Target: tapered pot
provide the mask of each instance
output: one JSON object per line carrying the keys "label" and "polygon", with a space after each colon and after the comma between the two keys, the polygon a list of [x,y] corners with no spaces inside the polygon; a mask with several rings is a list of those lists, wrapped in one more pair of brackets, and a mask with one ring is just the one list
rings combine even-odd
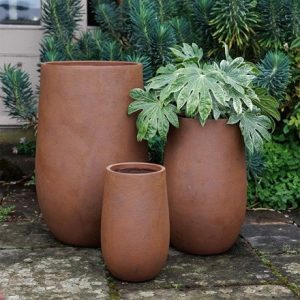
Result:
{"label": "tapered pot", "polygon": [[118,62],[56,62],[43,64],[41,68],[41,85],[39,109],[39,123],[37,141],[36,168],[36,183],[38,199],[44,218],[50,229],[57,239],[67,244],[82,246],[99,246],[100,242],[99,234],[101,205],[105,170],[107,165],[127,160],[144,161],[147,157],[147,151],[145,145],[136,142],[135,118],[127,117],[127,108],[130,102],[129,93],[132,88],[143,86],[142,71],[142,65],[134,63]]}
{"label": "tapered pot", "polygon": [[158,274],[164,265],[167,257],[170,238],[170,234],[169,215],[167,193],[165,168],[159,165],[142,163],[124,163],[109,166],[106,171],[106,175],[103,200],[101,234],[102,252],[106,266],[113,275],[118,278],[125,281],[143,281],[150,280]]}
{"label": "tapered pot", "polygon": [[235,242],[238,236],[244,219],[246,207],[246,194],[247,188],[246,167],[243,141],[238,125],[226,125],[227,120],[209,120],[203,128],[196,119],[181,118],[180,123],[180,128],[170,132],[165,153],[165,164],[167,171],[171,227],[171,243],[175,248],[188,253],[206,255],[222,253],[229,249]]}

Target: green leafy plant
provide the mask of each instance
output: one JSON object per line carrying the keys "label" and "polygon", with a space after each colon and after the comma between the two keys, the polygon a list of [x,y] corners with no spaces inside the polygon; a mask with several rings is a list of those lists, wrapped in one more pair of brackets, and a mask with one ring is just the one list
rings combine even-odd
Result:
{"label": "green leafy plant", "polygon": [[293,139],[300,140],[300,103],[298,103],[295,107],[289,118],[284,120],[285,124],[283,131],[286,135],[288,135]]}
{"label": "green leafy plant", "polygon": [[25,186],[35,186],[36,184],[36,179],[35,175],[32,175],[30,179],[29,178],[29,182],[28,180],[24,185]]}
{"label": "green leafy plant", "polygon": [[6,207],[5,207],[1,205],[0,206],[0,222],[5,222],[11,213],[14,211],[15,207],[14,205]]}
{"label": "green leafy plant", "polygon": [[265,143],[264,150],[264,155],[265,165],[264,170],[260,176],[253,178],[249,181],[248,202],[250,207],[267,207],[281,210],[285,210],[289,208],[297,208],[300,204],[300,197],[299,193],[300,187],[300,151],[299,153],[300,144],[295,142],[282,144],[275,142]]}
{"label": "green leafy plant", "polygon": [[[153,76],[160,66],[171,62],[172,54],[169,48],[184,42],[195,42],[201,45],[205,50],[206,58],[214,54],[218,56],[222,51],[222,41],[226,42],[235,54],[241,54],[249,60],[256,62],[261,58],[252,54],[264,55],[269,48],[278,48],[283,49],[286,42],[290,43],[299,36],[299,0],[267,0],[261,1],[249,0],[237,1],[187,0],[183,1],[175,0],[125,0],[118,6],[115,0],[95,0],[90,2],[98,27],[95,31],[79,32],[83,14],[81,1],[45,0],[42,6],[42,24],[44,31],[44,36],[41,43],[40,54],[41,62],[72,60],[124,60],[141,62],[144,66],[144,77],[145,81]],[[6,97],[5,105],[10,113],[23,121],[23,116],[21,112],[12,111],[15,100],[10,90],[19,88],[20,102],[27,106],[27,110],[35,111],[34,119],[37,119],[35,105],[31,95],[25,92],[28,88],[27,75],[22,71],[24,76],[17,79],[5,93]],[[265,64],[261,78],[266,74],[271,74],[274,70],[274,64]],[[274,39],[267,34],[276,34],[280,31],[277,46],[272,47]],[[294,41],[290,48],[291,56],[295,57],[296,50]],[[280,8],[279,18],[274,14],[277,3]],[[269,90],[273,96],[280,91]],[[11,71],[8,67],[3,70],[3,74]],[[285,81],[285,75],[281,72],[281,79]],[[272,30],[269,30],[270,19],[272,23]],[[260,83],[269,88],[268,83]],[[259,48],[254,51],[252,47]],[[282,66],[278,65],[280,71]]]}
{"label": "green leafy plant", "polygon": [[225,54],[226,58],[219,63],[202,61],[203,51],[195,44],[184,44],[180,49],[170,48],[174,56],[174,62],[158,69],[156,76],[151,79],[145,89],[133,89],[130,96],[135,100],[129,106],[128,111],[129,115],[140,110],[137,120],[138,140],[149,140],[158,134],[161,138],[165,139],[169,130],[169,125],[179,126],[178,116],[198,119],[203,127],[208,119],[216,119],[224,118],[228,119],[228,124],[239,124],[247,148],[250,153],[261,150],[264,140],[270,140],[271,136],[269,132],[273,125],[271,117],[279,119],[278,104],[270,95],[264,96],[264,100],[261,104],[259,97],[256,93],[253,84],[255,77],[252,65],[248,64],[240,57],[233,59],[229,55],[227,46],[225,44]]}
{"label": "green leafy plant", "polygon": [[20,154],[30,156],[35,156],[36,146],[36,141],[30,140],[26,140],[26,138],[24,137],[20,139],[19,144],[15,147],[13,149],[13,153],[16,154]]}

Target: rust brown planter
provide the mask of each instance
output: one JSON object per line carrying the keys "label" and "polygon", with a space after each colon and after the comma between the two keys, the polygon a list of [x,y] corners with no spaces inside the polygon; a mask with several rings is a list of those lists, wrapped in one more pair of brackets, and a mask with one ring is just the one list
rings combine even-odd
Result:
{"label": "rust brown planter", "polygon": [[38,198],[42,213],[50,229],[57,239],[67,244],[83,246],[99,246],[100,242],[99,233],[100,215],[105,169],[107,165],[127,160],[144,161],[147,157],[147,148],[136,140],[135,118],[127,117],[127,108],[130,102],[129,93],[132,88],[143,86],[142,71],[142,65],[134,63],[118,62],[57,62],[43,64],[41,70],[41,88],[39,110],[39,124],[37,142],[36,169],[36,182]]}
{"label": "rust brown planter", "polygon": [[116,277],[122,280],[136,282],[149,280],[153,278],[158,274],[165,264],[168,252],[170,237],[169,215],[167,193],[165,168],[159,165],[143,163],[124,163],[122,164],[117,164],[107,167],[104,191],[102,213],[101,236],[102,252],[105,263],[110,272]]}
{"label": "rust brown planter", "polygon": [[171,227],[171,244],[176,248],[187,253],[205,255],[218,254],[226,251],[235,243],[245,216],[247,183],[245,158],[243,141],[238,125],[226,125],[227,120],[208,121],[204,127],[199,124],[198,120],[184,118],[180,119],[180,128],[171,131],[169,135],[165,155],[165,164],[167,171]]}

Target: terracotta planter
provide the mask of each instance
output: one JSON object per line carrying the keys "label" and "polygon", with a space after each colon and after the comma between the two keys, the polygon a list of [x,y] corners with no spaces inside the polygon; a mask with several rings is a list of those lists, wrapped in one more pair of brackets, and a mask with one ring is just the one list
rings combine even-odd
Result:
{"label": "terracotta planter", "polygon": [[120,162],[126,160],[144,161],[147,157],[147,151],[145,145],[136,142],[135,118],[127,117],[127,108],[130,101],[129,92],[133,87],[143,87],[142,68],[140,64],[121,62],[60,62],[43,64],[41,70],[41,88],[39,110],[39,124],[37,142],[36,169],[36,184],[39,203],[46,222],[57,239],[68,244],[84,246],[99,246],[100,242],[99,235],[100,215],[105,169],[108,164]]}
{"label": "terracotta planter", "polygon": [[226,125],[227,120],[209,121],[203,128],[197,120],[182,118],[180,122],[180,128],[171,131],[169,135],[165,155],[165,164],[167,171],[171,227],[171,242],[174,247],[187,253],[207,255],[225,252],[235,243],[245,216],[247,183],[245,158],[243,141],[238,125]]}
{"label": "terracotta planter", "polygon": [[170,235],[169,215],[166,182],[165,168],[159,165],[142,163],[124,163],[112,165],[107,168],[103,200],[101,234],[102,251],[105,263],[112,274],[119,279],[126,281],[143,281],[150,280],[158,274],[164,265],[167,257],[169,245]]}

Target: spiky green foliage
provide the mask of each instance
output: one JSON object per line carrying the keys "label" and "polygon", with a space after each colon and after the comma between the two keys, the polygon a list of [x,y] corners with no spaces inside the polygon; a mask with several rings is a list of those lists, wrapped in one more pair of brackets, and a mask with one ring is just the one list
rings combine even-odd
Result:
{"label": "spiky green foliage", "polygon": [[286,41],[288,42],[295,37],[300,37],[300,1],[296,0],[286,0],[285,3],[285,8],[287,12],[286,15],[287,25],[289,29],[289,31],[286,35],[290,38]]}
{"label": "spiky green foliage", "polygon": [[78,58],[80,58],[83,60],[92,60],[96,57],[99,57],[101,52],[101,48],[99,48],[99,44],[97,43],[96,42],[93,32],[87,31],[89,32],[86,32],[82,33],[78,41]]}
{"label": "spiky green foliage", "polygon": [[[150,61],[152,70],[156,71],[158,67],[169,62],[171,57],[169,47],[174,46],[178,40],[182,41],[191,40],[190,20],[181,16],[180,5],[176,5],[177,1],[175,2],[170,0],[164,1],[158,0],[154,1],[146,0],[126,0],[118,7],[114,1],[105,0],[107,1],[94,0],[94,6],[95,18],[101,29],[105,32],[120,46],[122,51],[134,53],[147,57]],[[126,59],[126,55],[122,57]]]}
{"label": "spiky green foliage", "polygon": [[293,93],[298,99],[299,101],[300,97],[300,37],[299,37],[292,41],[290,46],[288,50],[288,52],[291,62],[292,68],[291,69],[292,76],[291,80],[294,85],[295,89],[294,93]]}
{"label": "spiky green foliage", "polygon": [[179,5],[181,1],[177,0],[155,0],[153,1],[156,6],[156,10],[160,21],[163,22],[167,21],[173,18],[178,16],[179,13],[180,15]]}
{"label": "spiky green foliage", "polygon": [[125,56],[125,60],[131,62],[137,62],[142,63],[144,67],[143,70],[144,81],[152,77],[153,73],[153,71],[150,59],[145,55],[140,54],[136,52],[131,52],[133,53],[130,53]]}
{"label": "spiky green foliage", "polygon": [[215,43],[214,42],[212,29],[210,25],[211,16],[211,12],[214,4],[214,0],[187,0],[187,6],[189,10],[189,13],[192,25],[192,29],[195,35],[195,38],[193,42],[198,41],[203,47],[207,51],[211,51]]}
{"label": "spiky green foliage", "polygon": [[262,152],[258,152],[256,151],[250,155],[248,151],[246,154],[247,170],[248,179],[254,180],[262,175],[265,168],[265,164]]}
{"label": "spiky green foliage", "polygon": [[119,20],[119,9],[117,6],[116,2],[112,1],[108,1],[94,0],[93,3],[93,8],[95,15],[95,19],[98,24],[103,31],[109,32],[111,36],[117,40],[121,39],[121,36],[119,32],[120,24],[118,23],[122,20]]}
{"label": "spiky green foliage", "polygon": [[41,62],[42,62],[63,61],[68,59],[58,43],[57,39],[51,36],[45,36],[42,40],[40,48],[40,58]]}
{"label": "spiky green foliage", "polygon": [[40,56],[42,62],[60,60],[72,60],[76,59],[77,46],[74,42],[74,36],[79,27],[79,23],[82,17],[82,4],[80,0],[45,0],[42,5],[42,14],[41,18],[44,31],[44,36],[41,45]]}
{"label": "spiky green foliage", "polygon": [[0,81],[2,84],[2,90],[4,94],[3,100],[10,117],[20,120],[27,125],[35,125],[36,121],[36,116],[37,110],[36,106],[37,102],[37,99],[32,87],[29,76],[28,74],[16,66],[9,65],[5,65],[3,69],[0,72]]}
{"label": "spiky green foliage", "polygon": [[44,0],[42,6],[42,22],[45,33],[47,35],[56,37],[60,40],[64,39],[67,40],[72,40],[74,33],[78,28],[82,15],[82,4],[80,0]]}
{"label": "spiky green foliage", "polygon": [[203,51],[195,44],[184,44],[180,49],[171,49],[174,56],[174,63],[160,68],[155,77],[150,80],[144,91],[140,89],[135,89],[130,93],[134,101],[129,105],[128,114],[141,110],[137,120],[138,140],[149,140],[157,134],[164,140],[167,135],[170,124],[178,128],[178,121],[176,114],[199,119],[203,127],[208,119],[228,118],[228,124],[239,124],[248,151],[252,153],[261,149],[264,141],[270,139],[269,131],[272,127],[272,121],[270,117],[277,106],[277,101],[265,101],[263,105],[268,106],[266,114],[253,104],[261,102],[251,85],[255,77],[252,66],[248,64],[240,57],[233,59],[229,56],[227,45],[224,50],[226,58],[219,63],[206,63],[202,61]]}
{"label": "spiky green foliage", "polygon": [[277,99],[282,101],[285,97],[285,92],[290,79],[290,63],[289,59],[287,55],[281,52],[268,52],[264,59],[262,59],[258,66],[259,73],[256,78],[255,83],[259,86],[267,89],[270,94]]}
{"label": "spiky green foliage", "polygon": [[255,27],[258,21],[258,16],[255,8],[258,2],[254,0],[230,0],[226,1],[220,0],[216,0],[211,11],[211,18],[209,23],[212,27],[213,33],[212,32],[213,37],[217,38],[219,42],[225,42],[230,48],[235,47],[233,48],[243,49],[249,46],[251,38],[254,35]]}
{"label": "spiky green foliage", "polygon": [[176,38],[178,44],[181,44],[185,42],[192,43],[194,39],[194,37],[191,24],[188,18],[182,17],[178,17],[180,18],[173,18],[169,23],[175,32]]}
{"label": "spiky green foliage", "polygon": [[262,47],[266,49],[278,49],[282,47],[285,41],[286,31],[288,26],[287,25],[288,20],[285,19],[286,12],[284,2],[286,1],[280,0],[259,0],[258,3],[258,10],[260,13],[260,25],[258,30],[259,34],[259,42]]}

